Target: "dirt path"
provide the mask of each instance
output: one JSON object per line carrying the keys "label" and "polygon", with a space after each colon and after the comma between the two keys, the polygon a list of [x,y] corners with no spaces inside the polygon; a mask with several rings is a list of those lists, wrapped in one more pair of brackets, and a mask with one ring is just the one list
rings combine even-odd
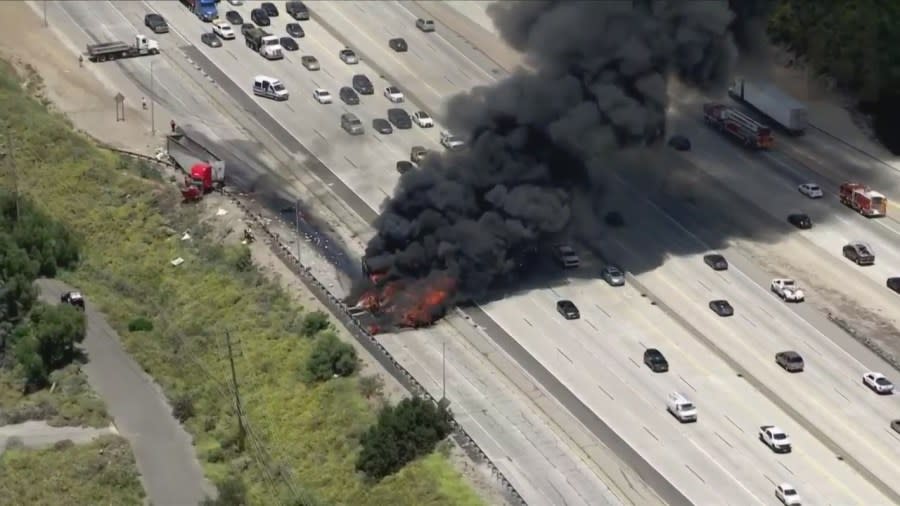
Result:
{"label": "dirt path", "polygon": [[3,453],[11,439],[15,439],[27,447],[38,448],[51,445],[58,442],[67,440],[80,444],[91,442],[99,436],[109,434],[119,434],[114,426],[103,428],[65,427],[52,427],[43,421],[30,421],[19,424],[0,426],[0,454]]}
{"label": "dirt path", "polygon": [[[160,505],[179,505],[198,504],[204,497],[215,494],[214,488],[205,478],[190,436],[172,415],[172,409],[160,388],[123,349],[120,338],[97,309],[88,300],[86,306],[87,334],[82,346],[88,359],[83,368],[90,384],[104,400],[119,432],[131,445],[144,488],[150,501]],[[60,281],[43,279],[38,281],[42,299],[49,303],[58,303],[61,294],[72,289]]]}

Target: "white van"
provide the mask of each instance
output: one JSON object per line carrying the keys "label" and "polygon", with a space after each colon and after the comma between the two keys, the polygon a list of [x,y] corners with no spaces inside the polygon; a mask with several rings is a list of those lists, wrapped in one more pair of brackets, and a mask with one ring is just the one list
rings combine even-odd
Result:
{"label": "white van", "polygon": [[667,410],[682,423],[697,421],[697,410],[693,403],[683,394],[676,392],[674,392],[667,395]]}
{"label": "white van", "polygon": [[253,91],[255,95],[281,101],[288,99],[289,95],[284,85],[277,79],[270,77],[258,75],[254,78]]}

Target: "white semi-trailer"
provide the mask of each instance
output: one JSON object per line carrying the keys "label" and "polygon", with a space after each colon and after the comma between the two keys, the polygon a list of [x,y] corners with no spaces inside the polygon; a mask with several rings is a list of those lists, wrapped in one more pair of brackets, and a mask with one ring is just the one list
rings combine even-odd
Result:
{"label": "white semi-trailer", "polygon": [[729,89],[729,95],[734,99],[747,104],[779,124],[791,133],[799,134],[804,132],[808,124],[808,111],[805,105],[782,91],[772,84],[748,81],[737,77]]}

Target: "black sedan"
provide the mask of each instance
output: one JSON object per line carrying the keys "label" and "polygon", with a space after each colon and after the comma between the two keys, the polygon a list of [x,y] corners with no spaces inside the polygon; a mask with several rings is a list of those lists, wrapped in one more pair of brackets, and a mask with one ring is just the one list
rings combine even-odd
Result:
{"label": "black sedan", "polygon": [[275,17],[279,16],[279,12],[277,8],[273,3],[269,2],[265,2],[261,4],[260,8],[265,12],[267,16],[271,17]]}
{"label": "black sedan", "polygon": [[381,118],[377,118],[372,121],[372,126],[374,130],[382,134],[390,134],[394,131],[391,125],[386,119]]}
{"label": "black sedan", "polygon": [[166,21],[161,15],[155,13],[146,14],[144,19],[145,25],[155,33],[169,33],[169,28]]}
{"label": "black sedan", "polygon": [[572,301],[568,300],[559,300],[556,306],[558,311],[565,319],[569,320],[580,319],[580,313],[578,309]]}
{"label": "black sedan", "polygon": [[900,294],[900,277],[892,277],[887,279],[886,286],[890,289]]}
{"label": "black sedan", "polygon": [[663,355],[658,349],[649,348],[644,351],[643,360],[644,364],[648,366],[653,372],[667,372],[669,368],[668,362]]}
{"label": "black sedan", "polygon": [[296,41],[292,37],[284,36],[279,39],[280,44],[285,50],[290,51],[295,51],[299,50],[299,46]]}
{"label": "black sedan", "polygon": [[719,271],[723,271],[728,269],[728,262],[722,255],[718,254],[708,254],[703,257],[704,263],[705,263],[714,270]]}
{"label": "black sedan", "polygon": [[350,105],[358,105],[360,102],[359,96],[353,88],[345,86],[339,89],[339,97],[345,104]]}
{"label": "black sedan", "polygon": [[406,41],[402,38],[394,38],[389,40],[389,47],[397,52],[404,52],[408,51],[408,46]]}
{"label": "black sedan", "polygon": [[674,135],[668,140],[668,145],[674,149],[680,151],[690,151],[691,147],[691,142],[687,137],[679,135]]}
{"label": "black sedan", "polygon": [[714,300],[709,303],[710,309],[718,315],[722,317],[728,317],[733,316],[734,312],[733,308],[728,301],[724,300]]}
{"label": "black sedan", "polygon": [[289,35],[293,37],[300,38],[305,37],[305,33],[302,27],[299,23],[292,23],[294,22],[286,24],[286,30]]}
{"label": "black sedan", "polygon": [[225,17],[228,22],[233,25],[242,25],[244,22],[242,16],[236,11],[233,10],[226,12]]}
{"label": "black sedan", "polygon": [[211,32],[201,34],[201,41],[205,44],[210,47],[216,48],[222,46],[222,41],[215,34]]}
{"label": "black sedan", "polygon": [[398,173],[403,174],[411,170],[415,167],[410,161],[401,160],[396,163],[396,169]]}
{"label": "black sedan", "polygon": [[810,218],[806,214],[798,213],[790,214],[787,219],[789,223],[800,229],[809,229],[813,226]]}

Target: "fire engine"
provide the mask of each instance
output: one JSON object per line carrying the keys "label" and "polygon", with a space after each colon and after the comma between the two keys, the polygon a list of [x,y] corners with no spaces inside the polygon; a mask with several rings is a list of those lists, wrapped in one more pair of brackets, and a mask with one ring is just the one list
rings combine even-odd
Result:
{"label": "fire engine", "polygon": [[887,205],[887,198],[882,194],[873,190],[862,184],[851,182],[846,182],[840,185],[839,196],[840,202],[867,217],[877,217],[886,215]]}
{"label": "fire engine", "polygon": [[720,131],[726,132],[740,140],[744,145],[758,149],[769,149],[775,143],[771,128],[764,126],[747,115],[733,108],[728,107],[722,104],[708,103],[703,106],[705,121]]}

